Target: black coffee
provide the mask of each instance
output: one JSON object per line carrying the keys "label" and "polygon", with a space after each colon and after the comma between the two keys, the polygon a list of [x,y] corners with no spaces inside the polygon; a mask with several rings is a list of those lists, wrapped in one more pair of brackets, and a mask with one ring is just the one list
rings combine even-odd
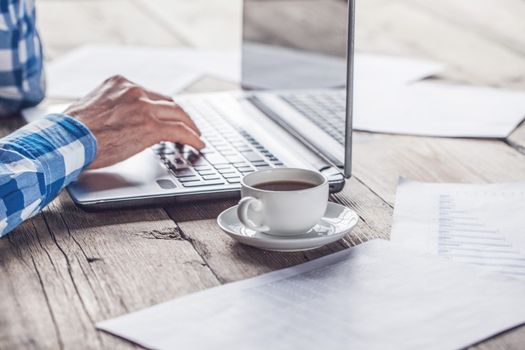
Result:
{"label": "black coffee", "polygon": [[312,188],[318,186],[313,184],[297,181],[275,181],[273,182],[268,182],[257,184],[252,187],[262,190],[273,191],[291,191],[302,190]]}

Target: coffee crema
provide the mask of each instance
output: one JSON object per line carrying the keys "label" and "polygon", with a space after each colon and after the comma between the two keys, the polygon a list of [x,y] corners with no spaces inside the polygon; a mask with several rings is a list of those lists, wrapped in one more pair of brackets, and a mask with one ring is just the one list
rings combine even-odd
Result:
{"label": "coffee crema", "polygon": [[297,181],[292,181],[287,180],[283,181],[278,181],[266,182],[258,184],[251,186],[259,190],[274,191],[294,191],[303,190],[311,188],[318,186],[318,185],[313,184],[305,182]]}

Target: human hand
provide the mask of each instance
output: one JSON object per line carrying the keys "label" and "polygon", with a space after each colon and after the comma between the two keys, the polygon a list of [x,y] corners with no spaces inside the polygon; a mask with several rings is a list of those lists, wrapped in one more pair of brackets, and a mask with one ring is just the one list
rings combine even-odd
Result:
{"label": "human hand", "polygon": [[187,114],[169,97],[148,90],[118,75],[107,80],[86,96],[68,107],[64,113],[77,119],[89,128],[97,140],[97,155],[90,167],[92,169],[104,167],[117,163],[161,141],[175,142],[188,145],[200,150],[205,146],[200,137],[200,132],[195,124]]}

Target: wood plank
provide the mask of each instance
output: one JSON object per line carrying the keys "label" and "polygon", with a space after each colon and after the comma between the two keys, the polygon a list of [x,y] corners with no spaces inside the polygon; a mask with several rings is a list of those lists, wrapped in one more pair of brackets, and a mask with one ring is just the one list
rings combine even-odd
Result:
{"label": "wood plank", "polygon": [[505,332],[503,335],[494,337],[488,340],[479,343],[475,345],[468,348],[470,350],[501,350],[505,349],[512,350],[519,350],[523,348],[524,341],[525,337],[525,327],[521,326],[520,328],[513,330]]}
{"label": "wood plank", "polygon": [[513,147],[520,152],[524,154],[525,154],[525,123],[521,123],[507,139],[507,142]]}
{"label": "wood plank", "polygon": [[14,115],[14,116],[3,118],[0,121],[0,138],[5,136],[11,133],[12,131],[17,129],[21,127],[25,124],[23,120],[20,115]]}
{"label": "wood plank", "polygon": [[[392,205],[395,200],[395,194],[398,178],[404,176],[415,180],[437,182],[457,182],[480,183],[494,182],[521,181],[525,178],[525,156],[501,141],[485,140],[428,138],[409,136],[356,133],[354,148],[354,175],[375,193]],[[508,332],[489,343],[481,345],[480,349],[486,349],[511,348],[525,339],[525,326]]]}
{"label": "wood plank", "polygon": [[[438,77],[453,81],[495,86],[503,86],[515,88],[520,88],[524,87],[525,67],[523,56],[480,35],[477,31],[444,19],[424,9],[399,1],[371,0],[357,2],[357,16],[356,45],[359,51],[386,53],[417,57],[433,60],[447,64],[447,70]],[[448,6],[443,11],[453,11]],[[437,2],[435,6],[439,6],[442,2]]]}
{"label": "wood plank", "polygon": [[204,0],[194,0],[190,1],[180,0],[134,0],[134,3],[144,11],[148,13],[172,33],[178,35],[187,45],[201,48],[216,49],[239,49],[241,40],[242,4],[242,0],[216,0],[212,1]]}
{"label": "wood plank", "polygon": [[[236,244],[220,232],[215,222],[215,216],[235,201],[225,201],[167,208],[171,217],[179,221],[177,227],[162,210],[86,214],[75,208],[65,193],[39,216],[23,225],[8,239],[0,240],[0,279],[10,282],[0,284],[0,293],[9,296],[0,303],[0,314],[11,318],[0,317],[0,348],[51,348],[74,347],[85,341],[86,347],[103,348],[129,347],[126,343],[94,331],[92,322],[224,282],[229,282],[300,262],[358,243],[371,237],[388,237],[396,181],[399,174],[426,181],[493,181],[522,179],[524,171],[522,157],[499,141],[429,139],[411,137],[358,133],[356,137],[356,176],[336,199],[354,208],[363,217],[355,232],[343,242],[307,254],[282,254],[263,252]],[[187,42],[200,47],[234,47],[239,38],[231,34],[223,35],[224,28],[233,28],[225,7],[237,1],[223,0],[211,3],[203,1],[137,1],[133,3],[112,0],[103,2],[79,1],[74,3],[56,2],[36,2],[47,11],[40,23],[51,57],[83,42],[170,45]],[[524,70],[520,54],[479,35],[479,27],[451,25],[449,17],[438,16],[427,8],[411,4],[370,0],[358,2],[358,48],[370,51],[413,55],[448,62],[452,67],[442,76],[457,81],[521,87],[521,82],[512,80]],[[485,344],[480,348],[521,347],[525,334],[522,328]],[[149,29],[139,33],[144,22]],[[156,20],[148,19],[154,12]],[[496,61],[503,67],[494,67]],[[387,203],[372,192],[386,199]]]}
{"label": "wood plank", "polygon": [[37,22],[45,49],[46,58],[52,59],[78,46],[89,44],[109,44],[155,46],[179,46],[184,43],[183,39],[172,32],[167,31],[164,27],[132,2],[124,0],[109,0],[101,1],[78,0],[74,1],[37,1]]}
{"label": "wood plank", "polygon": [[0,272],[2,299],[0,303],[0,315],[9,315],[0,318],[0,349],[27,348],[77,348],[80,343],[83,348],[128,348],[129,344],[95,330],[93,323],[215,285],[219,282],[173,221],[161,209],[118,211],[95,213],[86,213],[76,208],[65,192],[39,215],[20,226],[9,237],[0,240]]}
{"label": "wood plank", "polygon": [[[424,181],[478,182],[522,180],[525,173],[523,157],[500,141],[438,139],[357,133],[354,151],[356,155],[355,172],[357,178],[393,205],[397,178],[401,175]],[[370,51],[404,54],[439,60],[448,63],[452,67],[442,76],[456,81],[502,85],[520,86],[516,79],[516,72],[523,68],[521,56],[482,38],[474,31],[459,27],[455,27],[421,9],[415,9],[407,5],[389,2],[380,8],[366,9],[358,19],[358,47]],[[208,257],[208,262],[214,270],[218,265],[221,270],[214,272],[224,280],[234,280],[252,273],[239,270],[230,254],[217,258],[217,254],[228,248],[228,242],[223,242],[223,247],[216,248],[220,233],[215,237],[194,236],[201,254]],[[484,344],[479,348],[494,348],[522,343],[524,332],[524,327]],[[368,212],[364,220],[389,220],[391,216],[381,213]],[[212,231],[213,219],[203,217],[201,225],[202,231]],[[185,232],[199,232],[188,226],[182,226]],[[362,194],[363,202],[368,203],[367,196]],[[230,271],[220,272],[226,270],[220,267],[226,265]],[[485,53],[484,57],[477,57],[479,52]],[[365,6],[371,2],[359,2]],[[260,263],[256,261],[255,266],[259,267]],[[216,258],[221,261],[212,261]]]}
{"label": "wood plank", "polygon": [[[498,81],[498,86],[508,87],[525,90],[525,39],[522,34],[525,30],[525,23],[523,19],[525,15],[525,2],[518,0],[504,0],[496,2],[491,0],[467,0],[461,1],[447,0],[436,2],[421,0],[404,0],[408,4],[428,13],[432,17],[439,18],[453,27],[462,28],[466,31],[473,33],[496,46],[521,56],[521,65],[514,67]],[[508,138],[509,144],[521,152],[525,154],[525,125],[521,124]],[[477,61],[481,55],[493,61],[496,70],[500,70],[499,65],[504,66],[506,62],[500,61],[498,57],[486,52],[474,51],[471,55],[471,61]],[[484,70],[479,74],[487,74]]]}
{"label": "wood plank", "polygon": [[347,7],[345,1],[337,0],[312,1],[308,0],[280,0],[278,1],[248,1],[245,6],[245,21],[243,37],[249,41],[318,52],[324,54],[346,57]]}
{"label": "wood plank", "polygon": [[518,0],[501,0],[497,1],[489,0],[465,0],[461,1],[445,0],[439,2],[435,2],[423,0],[403,0],[408,4],[424,11],[437,18],[441,18],[444,22],[448,23],[452,26],[463,28],[468,31],[475,33],[497,46],[501,46],[522,56],[525,58],[525,38],[520,34],[525,32],[525,23],[523,19],[525,15],[525,2]]}
{"label": "wood plank", "polygon": [[167,212],[178,224],[188,239],[210,267],[221,283],[235,281],[258,275],[266,272],[300,263],[336,251],[352,246],[373,238],[389,238],[392,208],[355,179],[352,179],[341,193],[331,196],[333,200],[348,206],[357,212],[362,219],[352,233],[343,240],[310,252],[282,253],[264,251],[239,244],[222,232],[216,222],[216,218],[220,212],[237,203],[237,198],[225,201],[212,201],[201,203],[192,203],[166,208]]}
{"label": "wood plank", "polygon": [[[283,253],[264,251],[237,243],[220,230],[215,218],[224,210],[236,204],[238,199],[229,200],[211,201],[200,203],[191,203],[165,208],[171,218],[177,222],[187,240],[191,241],[194,247],[212,270],[221,283],[231,282],[259,275],[273,270],[298,264],[307,261],[308,257],[303,252],[291,253]],[[344,245],[336,242],[331,248],[336,249],[342,249]]]}
{"label": "wood plank", "polygon": [[382,198],[393,206],[398,177],[405,176],[415,180],[442,182],[476,182],[480,183],[517,181],[525,179],[525,156],[507,145],[503,141],[466,139],[429,138],[410,136],[358,133],[354,146],[354,172],[356,176]]}
{"label": "wood plank", "polygon": [[[92,213],[86,213],[74,207],[68,195],[64,192],[40,214],[22,225],[6,238],[0,239],[0,279],[5,282],[0,285],[0,291],[3,296],[0,306],[0,317],[0,348],[50,348],[90,348],[129,348],[134,346],[95,330],[94,322],[119,315],[188,293],[215,285],[219,282],[176,225],[162,209]],[[124,44],[174,46],[183,43],[129,1],[111,1],[99,2],[86,1],[64,2],[37,2],[39,23],[48,59],[83,44]],[[4,135],[22,125],[22,119],[11,119],[4,123],[1,131]]]}

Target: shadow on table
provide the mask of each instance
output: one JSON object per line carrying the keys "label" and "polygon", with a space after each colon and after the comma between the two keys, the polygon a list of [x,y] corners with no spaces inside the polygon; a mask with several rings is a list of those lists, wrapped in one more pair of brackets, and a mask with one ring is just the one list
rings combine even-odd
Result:
{"label": "shadow on table", "polygon": [[[235,261],[235,264],[239,266],[251,266],[254,273],[252,277],[259,274],[296,265],[327,255],[340,251],[349,247],[342,241],[338,241],[316,249],[306,251],[284,252],[271,251],[263,250],[238,243],[239,242],[233,242],[228,250],[231,255],[231,260]],[[227,280],[227,282],[231,282],[235,280]]]}
{"label": "shadow on table", "polygon": [[231,198],[227,199],[198,201],[187,203],[182,203],[163,207],[173,220],[177,222],[184,222],[196,220],[202,220],[215,219],[223,211],[235,205],[237,205],[239,198]]}
{"label": "shadow on table", "polygon": [[77,228],[88,228],[104,226],[156,221],[160,221],[168,219],[166,212],[169,218],[177,222],[185,222],[195,220],[215,219],[222,211],[238,203],[238,198],[217,200],[199,201],[169,205],[147,206],[131,208],[87,211],[77,207],[67,193],[62,193],[59,198],[45,210],[46,216],[61,216],[67,224]]}

